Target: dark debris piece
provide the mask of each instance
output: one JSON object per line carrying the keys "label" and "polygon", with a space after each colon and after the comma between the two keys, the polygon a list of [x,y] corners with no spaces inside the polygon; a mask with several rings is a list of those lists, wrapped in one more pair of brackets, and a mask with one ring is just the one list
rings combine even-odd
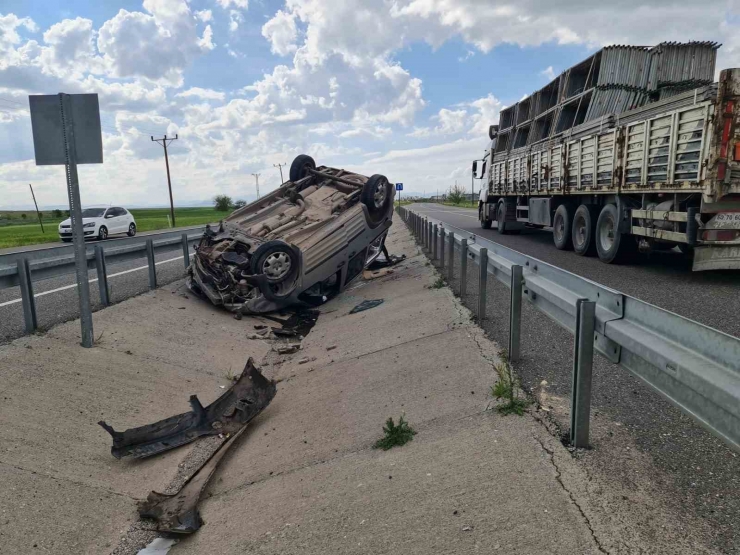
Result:
{"label": "dark debris piece", "polygon": [[145,458],[186,444],[201,436],[234,433],[240,430],[269,404],[276,393],[276,384],[262,375],[250,357],[241,375],[221,396],[207,407],[203,407],[195,394],[190,397],[191,412],[176,415],[151,424],[118,432],[102,420],[98,423],[113,437],[112,455],[118,459],[130,455],[136,458]]}
{"label": "dark debris piece", "polygon": [[354,314],[360,312],[377,307],[384,302],[384,299],[377,299],[373,300],[366,300],[355,306],[350,312],[350,314]]}

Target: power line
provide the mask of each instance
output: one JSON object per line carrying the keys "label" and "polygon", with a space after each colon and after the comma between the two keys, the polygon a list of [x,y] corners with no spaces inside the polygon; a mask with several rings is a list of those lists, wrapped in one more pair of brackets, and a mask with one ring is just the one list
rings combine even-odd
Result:
{"label": "power line", "polygon": [[156,142],[162,145],[164,149],[168,185],[170,202],[171,216],[172,223],[172,227],[175,227],[175,219],[173,199],[169,166],[168,159],[168,155],[167,148],[170,143],[178,139],[177,133],[174,138],[168,138],[165,134],[162,139],[156,139],[151,135],[151,141]]}

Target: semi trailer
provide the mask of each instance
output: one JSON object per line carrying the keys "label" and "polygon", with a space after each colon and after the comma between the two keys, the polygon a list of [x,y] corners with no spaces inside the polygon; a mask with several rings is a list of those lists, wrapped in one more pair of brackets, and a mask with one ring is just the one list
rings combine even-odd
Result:
{"label": "semi trailer", "polygon": [[654,47],[615,46],[603,48],[530,96],[501,111],[499,123],[489,127],[490,143],[483,158],[473,163],[473,174],[485,178],[478,204],[480,227],[491,228],[494,221],[500,234],[519,233],[524,227],[551,228],[555,247],[582,255],[597,255],[605,264],[628,260],[634,253],[677,248],[693,258],[693,270],[740,269],[740,69],[724,69],[714,83],[717,44],[708,42],[664,43]]}

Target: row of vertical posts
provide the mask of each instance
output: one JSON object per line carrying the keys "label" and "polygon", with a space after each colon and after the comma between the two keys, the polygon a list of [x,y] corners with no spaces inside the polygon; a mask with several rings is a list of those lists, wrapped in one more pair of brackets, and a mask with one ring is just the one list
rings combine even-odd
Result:
{"label": "row of vertical posts", "polygon": [[[595,313],[596,303],[587,299],[578,299],[576,307],[576,327],[573,351],[570,440],[572,445],[578,448],[588,447],[592,372],[594,347]],[[442,274],[446,273],[448,284],[452,284],[454,276],[455,237],[453,233],[419,215],[402,208],[406,216],[406,220],[416,239],[435,261],[439,258]],[[520,362],[521,352],[522,295],[524,282],[523,269],[522,265],[511,265],[508,353],[510,363]],[[479,261],[479,284],[477,314],[480,323],[486,318],[488,262],[488,250],[481,247]],[[459,256],[460,274],[459,297],[464,300],[467,290],[468,239],[462,238]]]}
{"label": "row of vertical posts", "polygon": [[[27,258],[22,258],[17,261],[17,271],[26,333],[34,333],[38,328],[38,323],[31,268]],[[111,304],[104,248],[100,245],[95,245],[94,250],[95,265],[100,297],[101,306],[107,306]],[[153,241],[149,238],[146,242],[146,255],[148,263],[149,283],[150,289],[155,289],[157,285],[156,265]],[[182,249],[185,269],[190,265],[190,258],[188,236],[184,232],[181,237]]]}

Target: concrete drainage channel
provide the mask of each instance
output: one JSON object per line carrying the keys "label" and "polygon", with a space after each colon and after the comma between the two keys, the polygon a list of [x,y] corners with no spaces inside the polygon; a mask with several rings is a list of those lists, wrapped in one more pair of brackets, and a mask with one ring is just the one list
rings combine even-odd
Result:
{"label": "concrete drainage channel", "polygon": [[[525,390],[538,401],[537,416],[550,423],[568,447],[593,447],[593,451],[576,451],[590,470],[614,477],[631,491],[637,485],[632,477],[639,470],[649,481],[640,480],[638,489],[645,487],[644,495],[660,497],[679,515],[699,515],[712,530],[710,542],[724,552],[738,548],[738,538],[732,522],[740,506],[728,493],[738,487],[738,400],[724,402],[721,398],[740,391],[739,340],[627,296],[403,207],[398,211],[426,255],[461,302],[471,310],[486,333],[503,346]],[[693,381],[692,374],[707,383],[718,377],[713,385]]]}

